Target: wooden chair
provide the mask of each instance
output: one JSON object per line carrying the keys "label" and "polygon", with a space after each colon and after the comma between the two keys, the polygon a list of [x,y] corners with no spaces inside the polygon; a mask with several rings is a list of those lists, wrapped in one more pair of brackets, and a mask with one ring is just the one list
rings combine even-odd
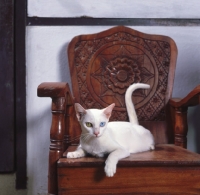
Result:
{"label": "wooden chair", "polygon": [[[171,99],[177,55],[177,48],[175,43],[170,37],[145,34],[123,26],[119,26],[96,34],[88,35],[81,35],[74,38],[70,43],[68,49],[69,64],[70,68],[73,92],[72,94],[67,83],[42,83],[38,88],[38,97],[52,97],[52,124],[50,132],[49,171],[49,177],[48,190],[50,194],[57,194],[61,195],[70,194],[85,195],[94,194],[160,194],[185,194],[200,194],[200,155],[191,152],[185,149],[187,145],[187,107],[199,104],[200,100],[200,86],[197,87],[183,99]],[[78,102],[85,108],[103,108],[115,101],[116,106],[112,114],[111,120],[128,121],[124,99],[124,95],[127,87],[134,82],[139,82],[151,84],[150,90],[139,90],[135,91],[132,98],[135,105],[140,124],[146,127],[153,133],[156,144],[156,150],[131,155],[130,157],[120,160],[117,166],[117,173],[111,178],[106,177],[104,171],[104,163],[105,159],[101,158],[88,157],[77,159],[68,159],[62,156],[65,150],[71,151],[76,149],[81,131],[75,115],[73,103]]]}

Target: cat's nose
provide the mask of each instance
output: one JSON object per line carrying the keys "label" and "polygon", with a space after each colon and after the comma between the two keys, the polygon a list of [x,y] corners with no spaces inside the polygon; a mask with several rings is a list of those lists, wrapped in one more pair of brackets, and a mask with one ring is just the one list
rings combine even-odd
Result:
{"label": "cat's nose", "polygon": [[99,132],[94,132],[94,135],[98,136]]}

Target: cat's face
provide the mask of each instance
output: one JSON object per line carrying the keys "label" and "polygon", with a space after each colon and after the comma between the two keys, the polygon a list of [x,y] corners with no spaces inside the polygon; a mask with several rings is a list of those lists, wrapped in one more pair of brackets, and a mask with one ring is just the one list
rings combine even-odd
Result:
{"label": "cat's face", "polygon": [[76,103],[75,106],[76,114],[78,121],[79,121],[82,128],[82,132],[84,133],[88,133],[96,137],[100,137],[103,133],[106,128],[108,122],[112,112],[113,107],[114,109],[115,104],[111,104],[111,105],[103,109],[91,109],[85,110],[80,104]]}

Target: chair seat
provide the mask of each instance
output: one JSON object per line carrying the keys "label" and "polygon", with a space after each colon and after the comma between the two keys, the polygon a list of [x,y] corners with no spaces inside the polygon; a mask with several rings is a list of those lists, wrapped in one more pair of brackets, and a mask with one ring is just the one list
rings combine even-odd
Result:
{"label": "chair seat", "polygon": [[[148,165],[146,166],[153,165],[166,166],[170,165],[177,166],[200,166],[200,155],[196,153],[190,152],[189,150],[170,144],[160,144],[156,146],[155,150],[151,151],[141,152],[142,153],[131,154],[129,157],[122,159],[118,162],[118,166],[142,166]],[[58,167],[79,166],[100,166],[104,165],[105,159],[103,158],[88,157],[84,157],[84,158],[73,159],[63,158],[59,159],[58,163]],[[66,156],[67,152],[76,150],[77,146],[70,146],[68,150],[62,156]]]}
{"label": "chair seat", "polygon": [[[200,194],[200,155],[174,145],[162,144],[164,145],[157,145],[154,151],[150,151],[134,154],[132,154],[128,157],[119,161],[117,167],[117,171],[113,178],[106,177],[104,171],[105,159],[103,158],[88,157],[75,159],[60,158],[57,164],[58,174],[58,187],[59,194],[101,194],[155,194],[153,193],[162,194]],[[73,151],[77,148],[73,146],[74,147],[69,147],[68,151]]]}

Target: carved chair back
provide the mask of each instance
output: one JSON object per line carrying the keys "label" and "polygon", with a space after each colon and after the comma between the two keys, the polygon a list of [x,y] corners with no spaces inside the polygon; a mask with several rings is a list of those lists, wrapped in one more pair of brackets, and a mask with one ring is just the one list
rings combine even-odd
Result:
{"label": "carved chair back", "polygon": [[[170,38],[165,36],[145,34],[123,26],[119,26],[96,34],[86,35],[81,35],[73,38],[68,47],[69,64],[70,68],[72,83],[72,89],[75,100],[87,109],[90,108],[103,108],[114,102],[116,105],[112,114],[111,121],[128,121],[128,117],[125,104],[125,92],[128,86],[133,83],[146,83],[151,86],[149,90],[136,90],[133,94],[132,98],[140,123],[151,131],[154,135],[156,143],[166,143],[173,142],[173,132],[170,124],[167,123],[169,115],[167,104],[172,93],[172,91],[177,54],[177,48],[175,42]],[[70,128],[66,130],[69,135],[69,140],[71,140],[80,134],[80,128],[75,116],[73,113],[73,117],[69,118]],[[74,113],[73,107],[69,112]]]}

